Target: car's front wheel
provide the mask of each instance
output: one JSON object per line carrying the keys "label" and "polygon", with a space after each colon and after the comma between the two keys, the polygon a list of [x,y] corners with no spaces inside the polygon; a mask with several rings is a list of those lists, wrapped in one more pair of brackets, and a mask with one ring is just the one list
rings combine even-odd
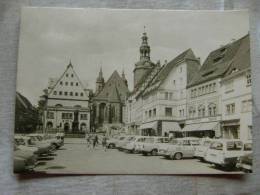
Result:
{"label": "car's front wheel", "polygon": [[156,149],[153,149],[151,152],[152,157],[153,156],[156,156],[158,152]]}
{"label": "car's front wheel", "polygon": [[174,155],[174,159],[179,160],[183,159],[182,158],[182,153],[177,153]]}

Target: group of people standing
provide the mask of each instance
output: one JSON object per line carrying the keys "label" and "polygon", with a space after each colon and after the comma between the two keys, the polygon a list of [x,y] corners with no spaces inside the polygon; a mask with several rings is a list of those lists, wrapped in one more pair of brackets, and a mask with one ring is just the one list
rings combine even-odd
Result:
{"label": "group of people standing", "polygon": [[92,148],[96,148],[100,142],[101,141],[102,146],[105,151],[106,151],[107,139],[108,139],[105,134],[101,137],[97,135],[93,134],[94,135],[86,134],[85,138],[87,143],[87,147],[90,148],[92,144]]}

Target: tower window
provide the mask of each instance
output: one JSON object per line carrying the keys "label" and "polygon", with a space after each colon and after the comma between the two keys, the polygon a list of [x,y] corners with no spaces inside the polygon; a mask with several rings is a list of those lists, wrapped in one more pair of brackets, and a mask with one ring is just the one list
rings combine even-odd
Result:
{"label": "tower window", "polygon": [[68,77],[68,74],[66,74],[66,77]]}
{"label": "tower window", "polygon": [[66,87],[68,84],[68,82],[65,82]]}
{"label": "tower window", "polygon": [[73,73],[72,75],[71,73],[71,77],[74,77]]}
{"label": "tower window", "polygon": [[75,96],[78,96],[78,92],[75,92]]}
{"label": "tower window", "polygon": [[57,95],[57,91],[54,91],[53,94],[56,95]]}
{"label": "tower window", "polygon": [[60,81],[60,85],[63,85],[63,83],[64,82]]}
{"label": "tower window", "polygon": [[76,86],[78,86],[78,82],[76,82]]}
{"label": "tower window", "polygon": [[70,85],[73,86],[73,82],[71,82]]}
{"label": "tower window", "polygon": [[62,91],[59,91],[59,95],[62,95]]}
{"label": "tower window", "polygon": [[64,92],[64,95],[67,96],[68,94],[68,92]]}
{"label": "tower window", "polygon": [[70,92],[70,96],[73,96],[73,92]]}
{"label": "tower window", "polygon": [[81,96],[83,96],[83,93],[80,93]]}

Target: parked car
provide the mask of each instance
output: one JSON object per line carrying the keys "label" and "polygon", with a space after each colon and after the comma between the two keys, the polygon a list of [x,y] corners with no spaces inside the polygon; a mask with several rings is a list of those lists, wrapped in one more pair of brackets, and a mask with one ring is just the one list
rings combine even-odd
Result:
{"label": "parked car", "polygon": [[121,137],[125,137],[123,136],[112,136],[114,137],[110,137],[107,141],[106,144],[107,148],[115,148],[116,146],[116,144]]}
{"label": "parked car", "polygon": [[148,136],[145,136],[137,140],[136,141],[134,145],[134,152],[137,153],[141,153],[143,146],[143,144],[145,140]]}
{"label": "parked car", "polygon": [[39,148],[34,146],[26,146],[24,140],[22,139],[14,139],[14,146],[22,150],[28,150],[33,152],[33,153],[37,155],[41,154],[39,152]]}
{"label": "parked car", "polygon": [[30,137],[22,136],[15,136],[15,138],[17,141],[18,139],[21,144],[22,145],[30,147],[36,147],[40,150],[38,151],[40,155],[43,154],[48,154],[53,151],[53,149],[50,144],[46,143],[37,143],[33,142],[31,138]]}
{"label": "parked car", "polygon": [[189,137],[185,137],[187,138],[178,138],[176,143],[175,141],[174,144],[169,145],[167,149],[164,153],[163,155],[165,158],[172,159],[181,160],[179,159],[190,157],[194,157],[194,153],[196,149],[196,148],[199,144],[199,138]]}
{"label": "parked car", "polygon": [[205,159],[208,162],[213,164],[218,167],[230,168],[234,168],[236,166],[237,160],[240,157],[244,154],[243,147],[243,143],[241,140],[237,139],[218,139],[220,140],[213,141],[210,146],[207,152]]}
{"label": "parked car", "polygon": [[237,168],[247,173],[250,172],[250,173],[252,172],[253,158],[253,154],[252,152],[247,154],[246,154],[238,158],[238,161],[236,165]]}
{"label": "parked car", "polygon": [[134,136],[126,136],[122,139],[119,139],[117,143],[116,144],[117,149],[119,150],[123,150],[123,146],[134,138]]}
{"label": "parked car", "polygon": [[195,151],[194,156],[202,161],[205,161],[205,157],[208,149],[209,148],[211,143],[213,140],[214,139],[205,138],[200,141],[200,145],[197,146]]}
{"label": "parked car", "polygon": [[149,154],[153,156],[157,155],[158,153],[159,148],[160,144],[164,143],[168,143],[169,142],[169,138],[167,137],[149,137],[145,138],[145,139],[143,143],[143,146],[141,150],[141,151],[143,155],[147,155]]}
{"label": "parked car", "polygon": [[139,142],[144,141],[144,140],[146,136],[135,136],[133,137],[126,142],[125,143],[122,147],[123,149],[129,152],[134,153],[135,153],[136,144]]}
{"label": "parked car", "polygon": [[15,173],[17,173],[29,171],[33,170],[37,161],[37,158],[33,151],[26,150],[22,150],[15,146],[14,147],[14,163],[13,168]]}
{"label": "parked car", "polygon": [[30,134],[26,136],[31,137],[33,141],[39,143],[39,142],[42,143],[46,143],[50,144],[53,148],[53,149],[57,149],[61,147],[64,143],[65,142],[61,139],[58,139],[50,135],[40,134]]}
{"label": "parked car", "polygon": [[178,138],[174,139],[170,139],[168,143],[164,143],[159,145],[158,154],[159,155],[163,156],[164,155],[165,155],[167,151],[169,146],[171,145],[175,145],[178,144]]}

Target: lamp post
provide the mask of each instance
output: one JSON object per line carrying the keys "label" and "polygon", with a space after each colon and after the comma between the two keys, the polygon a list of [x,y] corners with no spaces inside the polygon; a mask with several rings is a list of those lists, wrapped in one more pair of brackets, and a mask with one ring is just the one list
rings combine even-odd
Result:
{"label": "lamp post", "polygon": [[46,133],[46,128],[45,124],[46,120],[45,112],[47,109],[47,99],[48,97],[46,93],[44,95],[40,96],[40,103],[41,101],[40,106],[39,104],[41,111],[42,109],[42,114],[43,128],[43,133]]}

